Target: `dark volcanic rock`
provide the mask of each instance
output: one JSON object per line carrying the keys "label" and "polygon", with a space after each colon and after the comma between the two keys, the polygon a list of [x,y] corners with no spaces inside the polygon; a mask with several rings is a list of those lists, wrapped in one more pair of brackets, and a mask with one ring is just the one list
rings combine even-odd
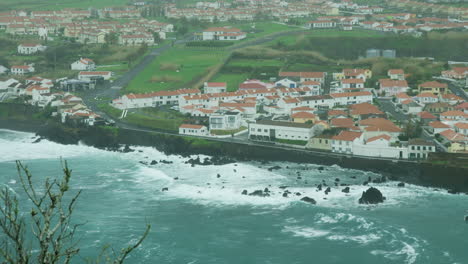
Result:
{"label": "dark volcanic rock", "polygon": [[396,185],[399,187],[405,187],[405,183],[401,182]]}
{"label": "dark volcanic rock", "polygon": [[162,189],[163,193],[164,191],[168,191],[168,189],[169,188],[166,187],[162,188]]}
{"label": "dark volcanic rock", "polygon": [[384,202],[385,198],[382,194],[377,188],[371,187],[364,192],[359,200],[359,203],[362,204],[376,204]]}
{"label": "dark volcanic rock", "polygon": [[285,192],[281,195],[284,197],[288,197],[288,193],[286,192]]}
{"label": "dark volcanic rock", "polygon": [[325,168],[321,166],[319,167],[318,168],[319,171],[323,171],[324,169]]}
{"label": "dark volcanic rock", "polygon": [[125,144],[124,150],[123,148],[122,152],[127,153],[135,151],[134,150],[130,148],[128,144],[126,146]]}
{"label": "dark volcanic rock", "polygon": [[279,166],[276,166],[268,168],[268,171],[278,170],[282,168]]}
{"label": "dark volcanic rock", "polygon": [[217,178],[220,178],[222,176],[219,174],[217,174]]}
{"label": "dark volcanic rock", "polygon": [[314,204],[315,206],[316,202],[313,198],[311,198],[306,196],[300,199],[300,200],[304,202],[311,203],[309,204]]}
{"label": "dark volcanic rock", "polygon": [[38,137],[37,139],[32,142],[33,143],[39,143],[43,138],[42,137]]}
{"label": "dark volcanic rock", "polygon": [[155,165],[159,163],[155,160],[152,160],[150,164],[153,165]]}
{"label": "dark volcanic rock", "polygon": [[319,184],[317,187],[317,188],[320,192],[322,189],[322,184]]}
{"label": "dark volcanic rock", "polygon": [[255,190],[255,191],[247,195],[252,196],[254,196],[265,197],[270,195],[267,193],[265,193],[261,190]]}
{"label": "dark volcanic rock", "polygon": [[247,195],[248,193],[248,191],[247,190],[243,190],[241,194],[243,195]]}
{"label": "dark volcanic rock", "polygon": [[342,192],[345,193],[349,193],[350,192],[350,188],[348,187],[344,187],[346,188],[342,189]]}
{"label": "dark volcanic rock", "polygon": [[327,187],[327,189],[325,191],[326,196],[330,191],[331,193],[331,188],[330,187]]}
{"label": "dark volcanic rock", "polygon": [[171,164],[174,162],[165,160],[160,160],[160,163],[167,164]]}
{"label": "dark volcanic rock", "polygon": [[282,186],[278,187],[281,189],[285,189],[289,186]]}
{"label": "dark volcanic rock", "polygon": [[299,192],[296,192],[295,194],[296,196],[300,196],[303,195]]}

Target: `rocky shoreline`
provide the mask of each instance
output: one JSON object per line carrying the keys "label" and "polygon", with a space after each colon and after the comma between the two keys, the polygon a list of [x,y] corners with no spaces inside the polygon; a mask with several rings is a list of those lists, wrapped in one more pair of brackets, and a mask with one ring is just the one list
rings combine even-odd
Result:
{"label": "rocky shoreline", "polygon": [[[220,165],[237,161],[250,161],[254,160],[262,162],[275,161],[279,162],[283,161],[301,163],[310,163],[330,166],[336,164],[343,168],[354,169],[376,172],[391,180],[431,187],[448,189],[452,193],[464,192],[468,193],[468,169],[427,163],[420,163],[398,162],[387,160],[373,160],[357,157],[333,157],[322,154],[298,152],[294,150],[276,149],[265,146],[256,146],[224,142],[217,142],[201,139],[156,133],[105,127],[73,128],[67,127],[59,123],[51,122],[44,123],[13,120],[0,120],[0,128],[30,132],[34,132],[41,137],[62,144],[77,144],[81,142],[98,148],[117,151],[123,146],[139,145],[153,147],[166,154],[175,154],[187,157],[191,155],[201,154],[213,157],[205,160],[195,159],[186,161],[192,165]],[[268,170],[273,170],[278,168],[272,167]]]}

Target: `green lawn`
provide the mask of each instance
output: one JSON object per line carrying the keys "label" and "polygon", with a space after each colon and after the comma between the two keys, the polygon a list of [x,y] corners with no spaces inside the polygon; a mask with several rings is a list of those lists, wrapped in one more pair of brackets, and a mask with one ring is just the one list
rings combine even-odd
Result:
{"label": "green lawn", "polygon": [[[155,108],[143,108],[138,110],[135,112],[129,112],[123,120],[126,122],[139,126],[161,130],[172,131],[178,131],[179,126],[181,125],[186,118],[184,115],[172,110]],[[101,103],[103,104],[99,104],[99,108],[104,112],[114,118],[120,118],[122,111],[113,107],[106,103]]]}
{"label": "green lawn", "polygon": [[238,88],[239,84],[243,82],[248,79],[249,74],[248,73],[238,74],[229,74],[219,73],[210,81],[215,82],[227,82],[227,90],[230,91],[236,91]]}
{"label": "green lawn", "polygon": [[296,42],[305,38],[306,37],[362,37],[360,38],[369,37],[373,37],[378,38],[388,36],[385,34],[369,30],[355,29],[351,31],[345,31],[337,29],[320,29],[318,30],[310,30],[309,32],[300,34],[280,37],[268,43],[269,45],[272,43],[276,43],[280,42],[286,45],[291,45],[296,44]]}
{"label": "green lawn", "polygon": [[259,66],[282,66],[283,62],[279,60],[269,59],[232,59],[228,64],[228,65],[233,66],[254,66],[252,67]]}
{"label": "green lawn", "polygon": [[11,0],[0,0],[0,10],[26,9],[29,10],[61,10],[65,8],[79,8],[86,9],[91,7],[95,8],[99,8],[113,6],[121,6],[125,5],[130,1],[126,0],[83,0],[79,1],[73,0],[23,0],[19,1]]}
{"label": "green lawn", "polygon": [[240,127],[239,129],[233,130],[210,130],[210,133],[216,135],[230,135],[235,134],[242,131],[247,129],[247,127]]}
{"label": "green lawn", "polygon": [[166,90],[189,87],[200,78],[208,73],[211,68],[221,63],[227,55],[227,51],[219,50],[215,51],[211,50],[194,50],[189,48],[175,47],[160,55],[156,60],[147,67],[125,88],[125,92],[133,92],[140,93],[144,92]]}

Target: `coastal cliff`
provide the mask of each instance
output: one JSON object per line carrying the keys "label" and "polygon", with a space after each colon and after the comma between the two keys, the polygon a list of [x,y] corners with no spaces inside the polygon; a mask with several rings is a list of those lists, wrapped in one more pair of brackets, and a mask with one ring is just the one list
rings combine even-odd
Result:
{"label": "coastal cliff", "polygon": [[365,157],[331,155],[326,152],[309,152],[300,150],[277,148],[268,145],[244,144],[233,142],[221,142],[200,138],[175,135],[103,126],[91,127],[69,127],[52,120],[40,120],[33,118],[34,111],[29,112],[25,110],[21,118],[0,116],[0,128],[32,132],[43,138],[63,144],[76,144],[80,142],[95,147],[116,150],[122,145],[137,145],[153,147],[169,155],[180,155],[184,156],[200,154],[212,156],[224,156],[243,161],[255,160],[268,162],[269,161],[307,163],[311,163],[331,166],[336,164],[343,168],[363,170],[379,173],[391,179],[426,186],[446,188],[455,192],[468,192],[468,155],[457,155],[446,153],[436,154],[427,162],[417,163],[413,162],[363,158]]}

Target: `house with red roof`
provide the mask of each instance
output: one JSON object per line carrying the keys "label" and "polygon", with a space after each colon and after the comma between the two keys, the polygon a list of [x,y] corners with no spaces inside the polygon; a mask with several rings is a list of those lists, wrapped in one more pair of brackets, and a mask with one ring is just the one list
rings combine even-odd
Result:
{"label": "house with red roof", "polygon": [[342,89],[357,88],[364,88],[364,83],[366,82],[362,79],[356,78],[350,78],[348,79],[342,79],[341,82],[341,87]]}
{"label": "house with red roof", "polygon": [[14,65],[16,66],[12,66],[10,70],[10,73],[14,75],[23,75],[36,72],[35,71],[35,68],[31,65]]}
{"label": "house with red roof", "polygon": [[379,82],[380,88],[379,93],[382,94],[389,96],[393,96],[402,93],[406,93],[410,88],[406,80],[390,79],[380,79]]}
{"label": "house with red roof", "polygon": [[209,132],[206,126],[201,125],[189,124],[181,124],[179,128],[179,134],[189,135],[198,136],[208,136]]}
{"label": "house with red roof", "polygon": [[462,134],[466,136],[468,136],[468,122],[458,122],[460,123],[455,123],[454,127],[456,132]]}
{"label": "house with red roof", "polygon": [[386,134],[382,134],[380,135],[374,136],[366,139],[363,135],[357,140],[353,142],[353,148],[352,146],[353,155],[367,156],[372,157],[390,158],[395,159],[408,159],[408,148],[405,146],[392,146],[392,137]]}
{"label": "house with red roof", "polygon": [[300,112],[295,112],[291,114],[291,118],[293,122],[299,123],[303,123],[310,122],[315,123],[315,121],[319,120],[318,116],[312,113],[308,112],[298,111]]}
{"label": "house with red roof", "polygon": [[358,141],[362,134],[361,132],[345,131],[341,131],[339,135],[331,137],[332,141],[331,144],[332,148],[332,152],[341,153],[352,154],[353,152],[353,143],[357,141]]}
{"label": "house with red roof", "polygon": [[468,102],[464,102],[460,104],[456,106],[455,105],[455,110],[457,110],[465,112],[467,115],[468,113]]}
{"label": "house with red roof", "polygon": [[94,61],[88,58],[81,58],[75,62],[71,64],[71,69],[73,70],[88,71],[92,71],[96,69],[96,65]]}
{"label": "house with red roof", "polygon": [[404,101],[411,99],[411,98],[407,93],[401,92],[403,93],[398,93],[394,95],[396,100],[394,101],[398,104],[400,104]]}
{"label": "house with red roof", "polygon": [[420,84],[418,87],[419,93],[422,93],[427,92],[432,93],[435,95],[443,94],[448,93],[448,86],[446,83],[442,83],[435,81],[428,81],[430,82],[425,82]]}
{"label": "house with red roof", "polygon": [[427,111],[423,111],[416,114],[419,120],[423,122],[425,124],[427,124],[432,121],[436,121],[437,119],[437,117],[429,112]]}
{"label": "house with red roof", "polygon": [[415,100],[421,104],[424,104],[435,103],[439,101],[439,97],[436,95],[430,92],[421,92],[423,93],[419,93],[416,97],[415,95]]}
{"label": "house with red roof", "polygon": [[444,131],[451,128],[450,126],[439,121],[431,121],[433,122],[429,122],[428,126],[431,133],[434,134],[439,134]]}
{"label": "house with red roof", "polygon": [[459,79],[466,79],[464,78],[468,77],[468,67],[455,67],[450,70],[446,71],[442,71],[442,76],[446,78]]}
{"label": "house with red roof", "polygon": [[387,76],[392,80],[405,80],[405,74],[403,69],[391,69],[387,71]]}

